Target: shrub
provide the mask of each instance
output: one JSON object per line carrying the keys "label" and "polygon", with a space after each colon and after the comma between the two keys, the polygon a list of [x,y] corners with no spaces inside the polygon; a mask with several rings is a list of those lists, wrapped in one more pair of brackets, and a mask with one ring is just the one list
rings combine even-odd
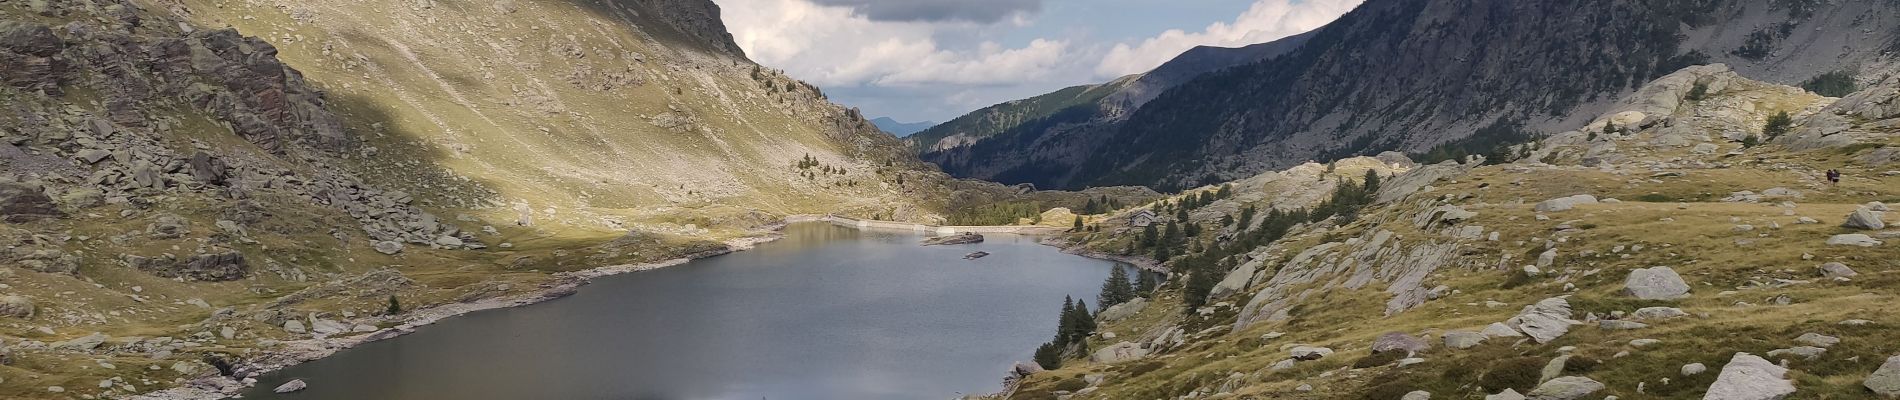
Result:
{"label": "shrub", "polygon": [[1357,360],[1353,363],[1352,367],[1356,369],[1361,369],[1387,365],[1406,357],[1405,351],[1396,350],[1370,354]]}
{"label": "shrub", "polygon": [[1664,195],[1656,193],[1650,193],[1637,197],[1635,200],[1642,202],[1662,203],[1663,202],[1676,202],[1674,198]]}
{"label": "shrub", "polygon": [[1857,89],[1853,76],[1845,71],[1834,71],[1814,77],[1802,83],[1801,88],[1814,93],[1829,97],[1842,97],[1852,93]]}
{"label": "shrub", "polygon": [[1541,375],[1541,370],[1548,361],[1535,357],[1519,357],[1504,360],[1494,364],[1480,377],[1478,384],[1486,390],[1493,392],[1508,388],[1527,393],[1537,385]]}
{"label": "shrub", "polygon": [[[1775,139],[1791,130],[1793,123],[1791,116],[1784,110],[1770,117],[1767,121],[1763,130],[1763,135],[1769,140]],[[1748,141],[1746,139],[1743,144],[1747,145]],[[1749,139],[1755,139],[1752,135]]]}
{"label": "shrub", "polygon": [[1602,363],[1599,360],[1584,356],[1574,356],[1567,360],[1564,366],[1563,371],[1565,375],[1581,375],[1592,371]]}
{"label": "shrub", "polygon": [[1692,87],[1686,96],[1687,100],[1694,101],[1700,101],[1706,99],[1708,87],[1705,83],[1698,81]]}
{"label": "shrub", "polygon": [[1536,279],[1520,269],[1512,273],[1510,277],[1505,280],[1500,286],[1501,289],[1511,289],[1523,286],[1532,283]]}

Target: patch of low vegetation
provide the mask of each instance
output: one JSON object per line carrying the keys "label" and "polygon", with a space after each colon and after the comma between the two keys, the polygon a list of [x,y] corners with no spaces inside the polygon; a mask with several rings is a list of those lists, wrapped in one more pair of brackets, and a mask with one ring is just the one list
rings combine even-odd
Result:
{"label": "patch of low vegetation", "polygon": [[1852,93],[1857,90],[1854,76],[1846,71],[1833,71],[1815,77],[1803,82],[1800,86],[1806,90],[1826,97],[1842,97]]}

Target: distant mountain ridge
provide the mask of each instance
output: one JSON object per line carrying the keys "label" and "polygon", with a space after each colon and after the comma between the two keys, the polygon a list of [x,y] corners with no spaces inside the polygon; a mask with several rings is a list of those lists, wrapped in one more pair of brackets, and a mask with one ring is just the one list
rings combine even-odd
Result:
{"label": "distant mountain ridge", "polygon": [[1644,81],[1695,64],[1725,62],[1747,77],[1794,84],[1834,70],[1882,60],[1900,29],[1893,2],[1881,0],[1752,2],[1733,0],[1698,2],[1604,0],[1558,3],[1493,0],[1371,1],[1321,29],[1299,37],[1300,42],[1281,56],[1196,75],[1130,110],[1108,107],[1084,117],[1073,115],[991,128],[1002,133],[928,148],[923,156],[953,175],[1054,188],[1128,184],[1173,188],[1239,178],[1308,161],[1387,151],[1421,152],[1504,120],[1523,121],[1526,129],[1549,132],[1575,128],[1583,122],[1565,116],[1587,115]]}
{"label": "distant mountain ridge", "polygon": [[929,121],[910,123],[901,122],[889,117],[872,118],[870,122],[884,132],[890,133],[898,137],[905,137],[916,133],[935,125],[937,123]]}
{"label": "distant mountain ridge", "polygon": [[907,140],[928,159],[930,154],[969,144],[1030,125],[1057,125],[1095,119],[1119,119],[1166,90],[1205,73],[1262,60],[1286,53],[1305,41],[1309,35],[1302,34],[1266,43],[1236,48],[1201,46],[1189,50],[1150,72],[1126,76],[1101,84],[1073,86],[1032,98],[1007,102],[984,108],[923,131]]}

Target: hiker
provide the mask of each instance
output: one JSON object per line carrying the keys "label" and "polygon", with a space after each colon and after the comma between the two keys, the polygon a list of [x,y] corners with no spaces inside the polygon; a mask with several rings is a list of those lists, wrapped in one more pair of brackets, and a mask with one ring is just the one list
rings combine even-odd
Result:
{"label": "hiker", "polygon": [[1838,184],[1841,178],[1842,173],[1837,170],[1831,169],[1826,172],[1826,178],[1832,183]]}

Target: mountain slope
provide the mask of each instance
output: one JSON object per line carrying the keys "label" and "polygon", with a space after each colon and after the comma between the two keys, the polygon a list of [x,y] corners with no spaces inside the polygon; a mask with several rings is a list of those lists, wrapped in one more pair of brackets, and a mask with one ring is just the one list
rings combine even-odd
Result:
{"label": "mountain slope", "polygon": [[935,125],[935,123],[926,121],[925,122],[907,123],[900,122],[888,117],[872,118],[870,122],[885,132],[890,133],[898,137],[906,137],[921,131]]}
{"label": "mountain slope", "polygon": [[1390,150],[1420,152],[1503,120],[1518,121],[1535,131],[1554,132],[1582,124],[1566,116],[1603,109],[1606,101],[1654,77],[1695,63],[1726,62],[1747,76],[1788,84],[1878,60],[1895,42],[1897,9],[1886,1],[1788,2],[1709,1],[1705,2],[1602,0],[1549,3],[1450,0],[1428,1],[1370,1],[1313,34],[1304,45],[1282,57],[1204,75],[1162,94],[1121,121],[1064,127],[1027,134],[1008,145],[962,147],[927,156],[953,175],[1035,183],[1045,188],[1113,184],[1140,184],[1171,188],[1242,177],[1311,160]]}
{"label": "mountain slope", "polygon": [[[1020,194],[1002,185],[948,180],[854,112],[828,102],[816,88],[752,63],[732,44],[711,1],[675,0],[450,2],[425,0],[271,2],[97,0],[0,2],[0,243],[0,398],[120,398],[159,390],[158,398],[215,398],[243,387],[242,378],[470,311],[558,297],[593,276],[728,252],[768,235],[787,215],[832,213],[923,222],[941,221],[951,198],[1009,202]],[[1036,193],[1043,200],[1065,204],[1084,194]]]}
{"label": "mountain slope", "polygon": [[[1077,251],[1147,255],[1149,243],[1175,250],[1157,266],[1173,276],[1143,301],[1100,311],[1100,327],[1052,372],[1020,366],[1006,398],[1184,398],[1393,399],[1424,390],[1432,398],[1482,398],[1508,391],[1540,398],[1729,398],[1721,393],[1753,393],[1763,398],[1876,398],[1893,394],[1886,381],[1900,312],[1867,305],[1895,302],[1900,230],[1867,226],[1884,215],[1900,177],[1898,77],[1868,83],[1868,88],[1838,99],[1745,78],[1721,64],[1687,68],[1648,83],[1574,129],[1516,148],[1533,156],[1511,163],[1489,166],[1477,159],[1388,170],[1359,157],[1339,161],[1336,174],[1315,163],[1230,183],[1234,194],[1181,213],[1163,213],[1157,224],[1200,224],[1215,233],[1148,241],[1122,221],[1142,209],[1184,204],[1207,188],[1105,218],[1095,232],[1069,235]],[[1354,209],[1328,217],[1277,218],[1262,211],[1249,224],[1217,225],[1245,209],[1311,210],[1363,168],[1390,175]],[[1755,356],[1782,367],[1743,372]],[[1828,169],[1846,173],[1839,183],[1825,179]],[[1768,122],[1785,112],[1785,131]]]}
{"label": "mountain slope", "polygon": [[1028,99],[1008,102],[981,109],[925,131],[908,141],[928,158],[934,154],[1012,131],[1036,131],[1041,129],[1024,129],[1024,125],[1047,127],[1062,122],[1073,122],[1120,119],[1166,90],[1205,73],[1275,57],[1299,47],[1310,35],[1302,34],[1270,42],[1237,48],[1201,46],[1191,49],[1150,72],[1123,77],[1104,84],[1075,86]]}

